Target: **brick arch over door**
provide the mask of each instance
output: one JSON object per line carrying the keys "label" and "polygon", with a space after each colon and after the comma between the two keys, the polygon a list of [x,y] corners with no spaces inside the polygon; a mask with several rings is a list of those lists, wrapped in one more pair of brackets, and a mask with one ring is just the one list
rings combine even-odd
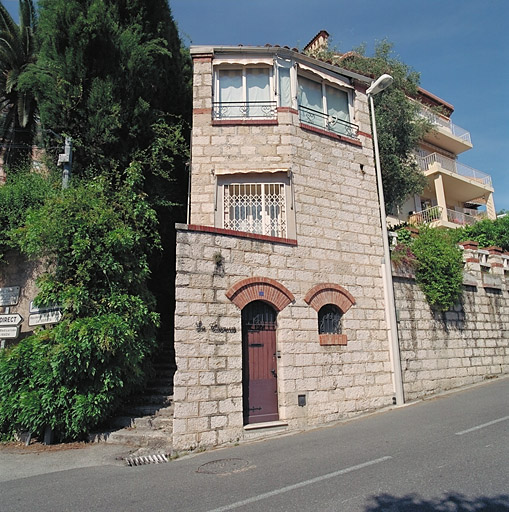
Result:
{"label": "brick arch over door", "polygon": [[340,309],[343,314],[347,312],[356,302],[354,298],[346,289],[339,285],[332,283],[320,283],[309,290],[304,299],[306,303],[318,312],[325,304],[334,304]]}
{"label": "brick arch over door", "polygon": [[227,290],[225,295],[229,299],[240,309],[242,309],[251,302],[257,300],[261,300],[269,303],[279,312],[283,310],[286,306],[295,300],[294,296],[285,286],[273,279],[261,277],[253,277],[242,280],[238,282]]}

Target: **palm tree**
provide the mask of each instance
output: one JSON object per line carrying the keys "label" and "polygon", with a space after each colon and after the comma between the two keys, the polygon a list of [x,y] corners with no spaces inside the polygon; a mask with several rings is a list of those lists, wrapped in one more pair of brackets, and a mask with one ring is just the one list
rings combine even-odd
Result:
{"label": "palm tree", "polygon": [[19,0],[19,25],[15,23],[4,5],[0,3],[0,141],[4,162],[9,168],[15,169],[31,160],[32,146],[36,132],[37,122],[37,105],[33,94],[21,86],[20,78],[27,65],[35,61],[35,43],[36,15],[32,0]]}

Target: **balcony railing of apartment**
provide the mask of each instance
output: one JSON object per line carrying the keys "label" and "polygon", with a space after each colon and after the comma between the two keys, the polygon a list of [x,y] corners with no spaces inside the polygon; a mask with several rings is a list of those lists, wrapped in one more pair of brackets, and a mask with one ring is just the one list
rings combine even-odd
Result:
{"label": "balcony railing of apartment", "polygon": [[[472,209],[463,209],[463,211],[459,211],[450,209],[446,209],[447,221],[459,225],[472,225],[484,218],[484,212],[480,212]],[[409,215],[409,223],[416,225],[427,224],[442,220],[442,207],[438,206],[433,206],[420,212],[415,212]],[[475,213],[475,215],[466,213],[467,210]]]}
{"label": "balcony railing of apartment", "polygon": [[445,119],[430,111],[425,109],[421,109],[420,115],[430,121],[433,125],[445,127],[451,131],[453,135],[471,144],[471,140],[470,133],[466,130],[453,123],[449,120]]}
{"label": "balcony railing of apartment", "polygon": [[437,163],[444,169],[462,176],[470,178],[480,182],[485,185],[492,187],[492,183],[491,176],[487,174],[463,164],[460,163],[453,159],[444,156],[438,153],[434,153],[424,156],[418,156],[418,161],[419,165],[422,170],[428,170],[432,164]]}
{"label": "balcony railing of apartment", "polygon": [[427,224],[441,219],[442,211],[442,207],[438,206],[433,206],[429,208],[418,212],[415,212],[409,215],[409,223],[417,225],[423,224]]}
{"label": "balcony railing of apartment", "polygon": [[212,116],[214,120],[233,119],[276,119],[277,115],[277,103],[270,101],[255,101],[251,102],[214,102],[212,105]]}
{"label": "balcony railing of apartment", "polygon": [[487,215],[486,211],[473,209],[471,208],[462,208],[462,212],[473,217],[478,219],[479,220],[486,219]]}
{"label": "balcony railing of apartment", "polygon": [[299,106],[299,118],[301,122],[339,135],[343,135],[352,138],[357,138],[358,136],[359,126],[350,122],[342,120],[335,116],[331,116],[307,107]]}
{"label": "balcony railing of apartment", "polygon": [[473,225],[481,219],[475,217],[458,211],[447,209],[447,220],[452,223],[460,225]]}

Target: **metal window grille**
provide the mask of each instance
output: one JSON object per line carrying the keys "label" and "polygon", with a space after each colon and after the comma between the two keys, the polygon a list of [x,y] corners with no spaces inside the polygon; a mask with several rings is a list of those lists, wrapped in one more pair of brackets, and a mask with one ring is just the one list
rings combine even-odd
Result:
{"label": "metal window grille", "polygon": [[342,314],[338,307],[332,304],[327,304],[320,309],[318,313],[319,334],[341,334],[342,329],[341,322]]}
{"label": "metal window grille", "polygon": [[229,184],[224,186],[224,228],[234,230],[286,238],[286,211],[284,183],[251,184]]}
{"label": "metal window grille", "polygon": [[277,326],[276,313],[274,309],[269,305],[261,301],[253,301],[244,308],[242,312],[243,324],[247,326],[248,330],[275,330]]}

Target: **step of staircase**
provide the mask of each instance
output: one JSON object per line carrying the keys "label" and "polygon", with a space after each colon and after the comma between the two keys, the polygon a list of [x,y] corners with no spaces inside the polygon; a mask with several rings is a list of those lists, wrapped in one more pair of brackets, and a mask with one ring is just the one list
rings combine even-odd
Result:
{"label": "step of staircase", "polygon": [[172,449],[173,421],[173,377],[176,370],[174,362],[174,352],[170,349],[165,347],[157,352],[154,366],[155,375],[151,380],[144,393],[131,398],[130,402],[124,405],[115,417],[109,419],[101,431],[90,434],[88,441],[125,444],[137,449],[139,453],[159,453],[170,454]]}
{"label": "step of staircase", "polygon": [[163,407],[153,404],[134,406],[124,409],[122,414],[111,419],[102,431],[94,433],[89,436],[89,442],[121,443],[138,448],[140,447],[150,448],[159,453],[171,453],[171,447],[173,431],[173,405]]}

